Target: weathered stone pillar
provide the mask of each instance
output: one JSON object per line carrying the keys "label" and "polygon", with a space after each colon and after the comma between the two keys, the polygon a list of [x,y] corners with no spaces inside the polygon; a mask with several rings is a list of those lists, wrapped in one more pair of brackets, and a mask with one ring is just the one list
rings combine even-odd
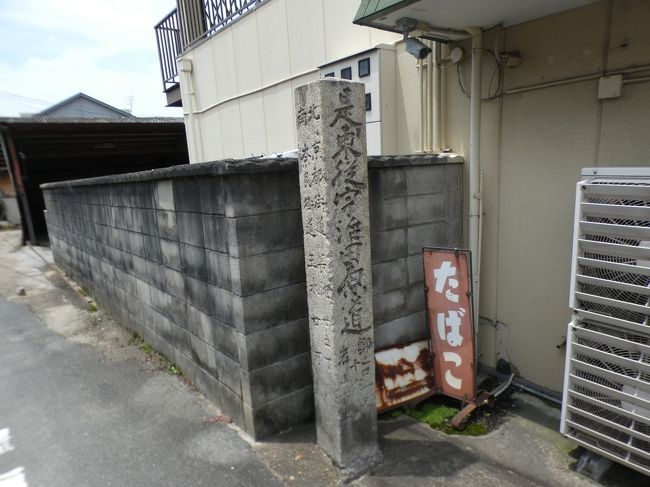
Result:
{"label": "weathered stone pillar", "polygon": [[377,442],[377,419],[375,399],[374,347],[365,118],[364,84],[339,80],[322,79],[296,89],[297,136],[299,151],[301,197],[313,375],[318,443],[343,471],[354,476],[369,470],[381,457]]}

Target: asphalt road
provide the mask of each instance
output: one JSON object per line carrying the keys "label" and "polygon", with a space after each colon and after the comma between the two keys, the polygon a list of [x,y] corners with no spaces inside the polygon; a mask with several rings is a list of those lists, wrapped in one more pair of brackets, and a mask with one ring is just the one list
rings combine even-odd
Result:
{"label": "asphalt road", "polygon": [[212,424],[205,420],[215,414],[214,407],[176,378],[162,371],[150,370],[145,363],[135,360],[109,362],[93,348],[72,342],[49,330],[25,305],[0,299],[0,487],[136,486],[274,486],[282,484],[234,430],[223,424]]}

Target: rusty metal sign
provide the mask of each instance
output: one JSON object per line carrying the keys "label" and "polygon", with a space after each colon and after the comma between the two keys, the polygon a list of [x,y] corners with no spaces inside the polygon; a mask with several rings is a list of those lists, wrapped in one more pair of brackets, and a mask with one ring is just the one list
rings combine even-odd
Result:
{"label": "rusty metal sign", "polygon": [[474,402],[476,398],[476,368],[471,285],[471,263],[470,252],[466,250],[426,248],[423,252],[427,314],[431,340],[432,362],[435,385],[443,394],[469,402]]}
{"label": "rusty metal sign", "polygon": [[403,404],[417,402],[433,394],[435,389],[431,367],[431,354],[428,340],[423,340],[399,347],[390,347],[379,350],[375,352],[376,390],[377,408],[380,413]]}

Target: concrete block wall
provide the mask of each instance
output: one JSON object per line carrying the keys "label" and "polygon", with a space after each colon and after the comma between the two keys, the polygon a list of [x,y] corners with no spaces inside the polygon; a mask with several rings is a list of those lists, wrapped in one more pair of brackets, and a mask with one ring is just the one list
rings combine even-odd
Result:
{"label": "concrete block wall", "polygon": [[[177,364],[184,373],[248,434],[258,439],[313,416],[313,405],[302,231],[297,164],[296,160],[228,160],[144,172],[43,185],[49,235],[56,263],[95,296],[100,304],[122,323],[133,328],[158,351]],[[443,156],[369,158],[371,232],[376,336],[377,348],[426,336],[421,250],[424,245],[457,246],[462,241],[460,217],[462,160]]]}
{"label": "concrete block wall", "polygon": [[227,161],[43,186],[48,226],[55,262],[94,294],[101,306],[142,335],[147,342],[173,362],[249,434],[257,439],[313,415],[306,295],[298,178],[295,161]]}
{"label": "concrete block wall", "polygon": [[425,312],[425,298],[422,255],[422,247],[462,247],[462,159],[457,156],[442,154],[438,155],[392,156],[369,159],[369,183],[375,343],[377,349],[423,339],[428,336]]}

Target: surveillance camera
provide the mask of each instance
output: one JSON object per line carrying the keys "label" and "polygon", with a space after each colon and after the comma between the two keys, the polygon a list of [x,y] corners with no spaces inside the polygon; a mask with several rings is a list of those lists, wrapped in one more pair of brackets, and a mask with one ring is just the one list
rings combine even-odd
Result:
{"label": "surveillance camera", "polygon": [[427,46],[419,40],[415,38],[411,37],[407,37],[405,42],[406,46],[406,50],[412,55],[418,59],[423,59],[427,57],[433,50]]}

